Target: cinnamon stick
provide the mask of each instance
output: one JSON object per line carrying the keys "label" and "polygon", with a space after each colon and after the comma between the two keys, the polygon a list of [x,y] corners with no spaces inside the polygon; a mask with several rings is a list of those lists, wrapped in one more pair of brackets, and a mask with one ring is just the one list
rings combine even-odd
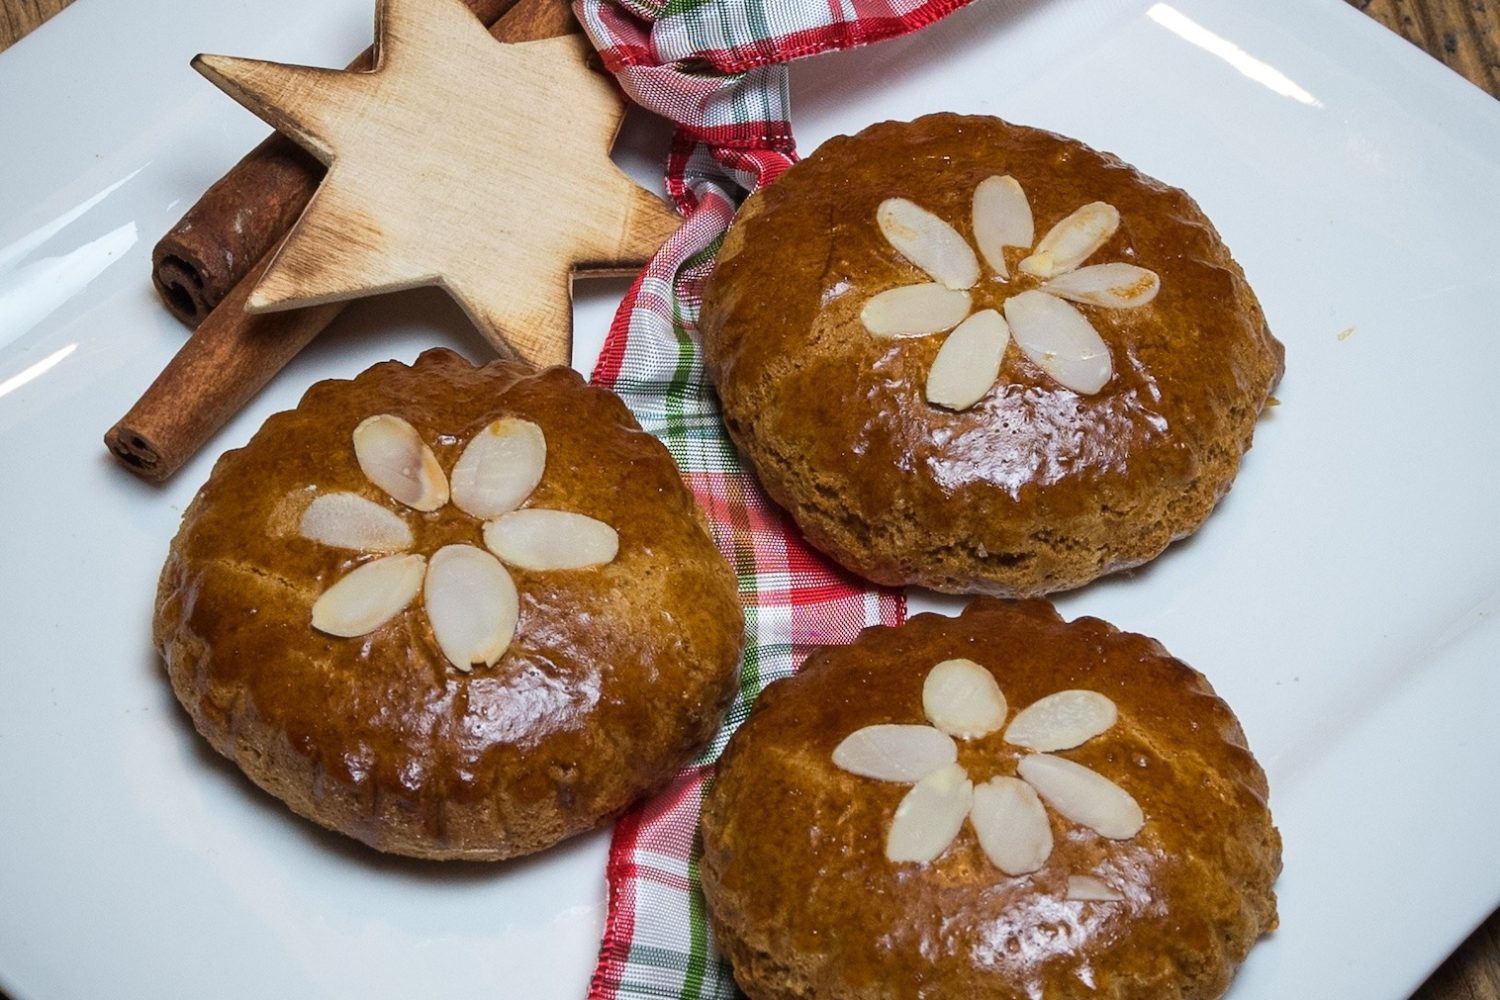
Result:
{"label": "cinnamon stick", "polygon": [[104,437],[107,447],[127,468],[148,481],[160,482],[175,472],[343,309],[343,302],[283,312],[251,314],[245,311],[246,301],[274,254],[267,253],[204,320],[131,410]]}
{"label": "cinnamon stick", "polygon": [[[277,246],[311,197],[324,174],[324,166],[290,140],[273,132],[209,189],[157,243],[152,253],[152,281],[169,311],[188,326],[197,326],[269,250]],[[495,24],[518,0],[463,0],[487,26]],[[373,46],[349,63],[350,70],[367,70],[373,65]]]}
{"label": "cinnamon stick", "polygon": [[[133,408],[104,435],[107,447],[129,470],[150,481],[163,481],[175,472],[343,309],[343,301],[304,309],[252,314],[244,311],[248,299],[294,219],[290,220],[217,303]],[[505,0],[512,5],[490,30],[499,41],[516,42],[555,37],[578,29],[565,0]],[[226,201],[222,210],[232,219],[235,209]]]}

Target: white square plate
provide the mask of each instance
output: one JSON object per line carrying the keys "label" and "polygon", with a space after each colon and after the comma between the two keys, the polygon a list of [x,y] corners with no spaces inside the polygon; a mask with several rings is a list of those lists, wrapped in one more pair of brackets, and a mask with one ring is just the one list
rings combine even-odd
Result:
{"label": "white square plate", "polygon": [[[991,113],[1074,135],[1196,195],[1244,266],[1287,350],[1287,375],[1233,493],[1199,535],[1140,572],[1068,595],[1061,607],[1153,635],[1206,673],[1237,710],[1268,773],[1286,850],[1281,929],[1254,951],[1230,997],[1403,997],[1500,899],[1500,534],[1493,515],[1500,455],[1494,404],[1500,361],[1500,106],[1336,0],[983,0],[920,35],[799,65],[794,107],[803,148],[874,121],[942,110]],[[192,53],[210,51],[336,65],[370,41],[369,1],[192,3],[185,0],[88,0],[0,56],[0,590],[5,600],[0,699],[0,985],[19,1000],[89,997],[582,997],[603,916],[604,832],[519,864],[432,866],[381,857],[293,818],[206,749],[172,699],[148,639],[155,577],[178,518],[219,451],[243,443],[270,412],[291,406],[309,384],[442,343],[480,359],[487,350],[442,295],[423,291],[353,308],[165,488],[147,487],[112,465],[99,440],[173,353],[185,333],[159,306],[147,280],[151,243],[264,129],[187,68]],[[622,285],[595,286],[579,303],[577,365],[588,370]],[[635,119],[625,156],[643,177],[663,150],[661,128]]]}

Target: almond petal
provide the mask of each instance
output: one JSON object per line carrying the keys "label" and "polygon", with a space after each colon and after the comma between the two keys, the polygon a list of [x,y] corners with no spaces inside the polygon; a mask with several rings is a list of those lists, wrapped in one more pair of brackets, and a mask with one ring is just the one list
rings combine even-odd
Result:
{"label": "almond petal", "polygon": [[1017,876],[1040,870],[1053,849],[1053,836],[1044,806],[1034,790],[1022,780],[1011,777],[996,777],[974,789],[970,819],[984,853],[995,866],[1008,875]]}
{"label": "almond petal", "polygon": [[602,521],[581,514],[548,509],[528,508],[507,513],[485,525],[483,533],[485,544],[499,558],[516,567],[533,570],[577,569],[601,565],[613,561],[618,551],[618,533]]}
{"label": "almond petal", "polygon": [[989,670],[969,659],[954,659],[941,662],[930,670],[923,684],[923,712],[935,728],[951,736],[963,739],[974,739],[998,730],[1004,722],[1007,704],[996,680]]}
{"label": "almond petal", "polygon": [[906,198],[888,198],[877,208],[877,222],[882,232],[893,247],[937,282],[950,289],[968,289],[978,282],[979,268],[977,258],[965,239],[950,224]]}
{"label": "almond petal", "polygon": [[898,805],[887,837],[886,857],[893,862],[929,863],[943,853],[956,837],[972,806],[973,786],[962,767],[954,763],[927,775],[910,790]]}
{"label": "almond petal", "polygon": [[1005,315],[1017,345],[1028,358],[1065,387],[1082,394],[1095,393],[1107,383],[1112,375],[1112,363],[1107,346],[1086,317],[1070,304],[1038,290],[1030,290],[1007,299],[1004,304]]}
{"label": "almond petal", "polygon": [[1135,836],[1144,824],[1143,812],[1131,795],[1118,785],[1086,767],[1066,759],[1045,754],[1034,754],[1024,757],[1018,764],[1018,774],[1034,787],[1045,801],[1069,820],[1087,827],[1109,839],[1121,840]]}
{"label": "almond petal", "polygon": [[971,302],[968,292],[951,290],[939,284],[927,283],[897,287],[874,295],[866,303],[861,312],[861,321],[870,334],[882,337],[901,337],[925,335],[951,329],[967,316]]}
{"label": "almond petal", "polygon": [[421,555],[391,555],[361,565],[334,583],[314,603],[311,610],[312,627],[329,635],[347,638],[361,636],[373,631],[407,607],[421,588],[425,561]]}
{"label": "almond petal", "polygon": [[1147,269],[1126,263],[1107,263],[1082,268],[1060,275],[1041,286],[1043,291],[1071,301],[1111,308],[1131,308],[1145,305],[1154,299],[1159,291],[1160,281],[1156,273]]}
{"label": "almond petal", "polygon": [[856,775],[892,782],[916,782],[937,770],[955,763],[957,759],[957,747],[952,738],[928,725],[881,724],[864,727],[847,736],[833,751],[832,759],[835,765]]}
{"label": "almond petal", "polygon": [[1009,176],[990,176],[976,187],[972,209],[975,240],[984,259],[1001,278],[1008,277],[1004,251],[1005,247],[1030,247],[1035,237],[1033,216],[1026,196],[1019,183]]}
{"label": "almond petal", "polygon": [[1066,899],[1076,901],[1120,901],[1124,899],[1123,895],[1096,877],[1089,875],[1070,875],[1067,884]]}
{"label": "almond petal", "polygon": [[411,424],[399,417],[389,414],[380,414],[363,420],[353,431],[353,445],[360,468],[371,482],[402,504],[423,512],[436,510],[447,502],[449,497],[448,483],[434,454]]}
{"label": "almond petal", "polygon": [[971,315],[948,335],[938,353],[929,372],[925,391],[927,400],[935,405],[958,411],[967,409],[984,396],[995,382],[1010,335],[1009,327],[999,313],[992,309],[986,309]]}
{"label": "almond petal", "polygon": [[435,637],[445,657],[459,670],[467,672],[473,664],[492,665],[503,655],[514,634],[519,612],[517,591],[508,573],[492,555],[472,545],[454,544],[441,548],[432,556],[424,590],[425,609]]}
{"label": "almond petal", "polygon": [[488,519],[515,509],[530,495],[542,478],[546,461],[546,444],[544,434],[538,425],[528,420],[508,417],[496,420],[482,430],[470,441],[453,469],[453,502],[460,509],[476,518]]}
{"label": "almond petal", "polygon": [[1103,202],[1094,202],[1083,206],[1055,225],[1037,245],[1033,254],[1020,262],[1019,267],[1024,272],[1043,279],[1048,279],[1075,268],[1106,243],[1119,227],[1120,215],[1113,206]]}
{"label": "almond petal", "polygon": [[1043,752],[1071,749],[1104,732],[1114,725],[1118,715],[1115,702],[1098,692],[1073,689],[1058,692],[1040,699],[1017,714],[1006,730],[1005,739],[1012,744]]}
{"label": "almond petal", "polygon": [[299,533],[304,538],[334,547],[369,552],[396,552],[411,547],[413,540],[411,531],[402,518],[390,510],[358,494],[347,492],[335,492],[318,496],[305,508],[299,523]]}

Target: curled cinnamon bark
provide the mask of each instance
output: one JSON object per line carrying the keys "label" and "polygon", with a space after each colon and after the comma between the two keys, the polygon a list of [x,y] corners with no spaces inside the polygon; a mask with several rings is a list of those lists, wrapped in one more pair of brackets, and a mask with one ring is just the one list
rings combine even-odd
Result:
{"label": "curled cinnamon bark", "polygon": [[[184,323],[196,327],[286,234],[316,189],[324,173],[323,165],[289,140],[274,132],[214,183],[154,247],[152,257],[152,280],[167,308]],[[492,25],[516,4],[517,0],[463,0],[486,25]],[[372,49],[367,49],[347,67],[366,70],[372,66]]]}
{"label": "curled cinnamon bark", "polygon": [[182,322],[197,327],[258,260],[284,236],[316,189],[325,167],[283,136],[273,133],[236,164],[226,175],[209,188],[172,229],[162,237],[153,250],[152,280],[166,307]]}
{"label": "curled cinnamon bark", "polygon": [[103,438],[109,450],[132,472],[149,481],[160,482],[175,472],[343,309],[345,302],[275,313],[248,314],[245,310],[246,301],[272,256],[266,254],[195,331],[131,410]]}

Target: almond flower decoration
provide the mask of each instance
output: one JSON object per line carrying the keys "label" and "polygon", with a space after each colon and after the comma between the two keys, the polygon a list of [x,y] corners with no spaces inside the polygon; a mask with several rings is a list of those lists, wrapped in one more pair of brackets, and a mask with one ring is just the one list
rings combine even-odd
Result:
{"label": "almond flower decoration", "polygon": [[[1099,392],[1113,374],[1109,350],[1085,313],[1070,303],[1115,309],[1141,307],[1155,298],[1161,281],[1155,272],[1127,263],[1108,263],[1079,267],[1114,235],[1120,223],[1119,211],[1103,201],[1086,204],[1053,226],[1018,265],[1017,290],[1001,302],[1004,315],[992,307],[974,311],[971,291],[981,282],[980,258],[952,225],[908,199],[890,197],[877,208],[877,224],[890,245],[933,280],[899,287],[873,295],[862,308],[861,322],[876,337],[914,337],[949,331],[929,373],[925,394],[930,403],[957,411],[973,406],[996,381],[1005,351],[1012,337],[1023,354],[1056,381],[1081,395]],[[1032,211],[1021,185],[1011,176],[991,176],[976,186],[972,206],[972,229],[979,252],[997,280],[1008,285],[1013,281],[1004,257],[1007,247],[1031,248],[1035,233]]]}
{"label": "almond flower decoration", "polygon": [[[858,776],[915,784],[897,807],[887,838],[885,855],[893,862],[931,863],[954,842],[967,818],[986,857],[1006,875],[1019,876],[1040,870],[1052,852],[1053,838],[1044,802],[1065,818],[1114,841],[1133,838],[1144,825],[1144,814],[1129,792],[1090,769],[1054,753],[1077,747],[1114,726],[1117,706],[1105,695],[1085,690],[1064,690],[1043,698],[1016,714],[1002,735],[1005,742],[1029,752],[1019,759],[1015,776],[997,776],[976,787],[957,759],[957,740],[976,740],[1000,731],[1007,716],[1007,702],[991,672],[968,659],[939,662],[927,675],[923,688],[923,709],[930,725],[880,724],[863,728],[846,737],[832,753],[835,765]],[[1092,876],[1078,874],[1069,878],[1069,899],[1119,900],[1121,895]]]}
{"label": "almond flower decoration", "polygon": [[434,512],[449,503],[484,524],[478,532],[485,547],[464,543],[445,545],[429,556],[408,552],[415,540],[406,519],[386,507],[354,492],[330,492],[316,497],[300,518],[299,533],[307,539],[334,547],[382,555],[357,567],[329,587],[312,606],[312,627],[330,635],[353,638],[370,633],[407,608],[421,591],[425,613],[443,655],[460,671],[497,662],[512,640],[519,615],[518,591],[504,564],[530,570],[569,570],[602,565],[616,558],[619,537],[612,527],[583,514],[521,506],[540,482],[546,463],[546,443],[541,427],[527,420],[506,417],[489,424],[469,442],[448,477],[414,427],[400,417],[384,413],[364,419],[352,433],[357,462],[368,480],[402,506],[418,512]]}

